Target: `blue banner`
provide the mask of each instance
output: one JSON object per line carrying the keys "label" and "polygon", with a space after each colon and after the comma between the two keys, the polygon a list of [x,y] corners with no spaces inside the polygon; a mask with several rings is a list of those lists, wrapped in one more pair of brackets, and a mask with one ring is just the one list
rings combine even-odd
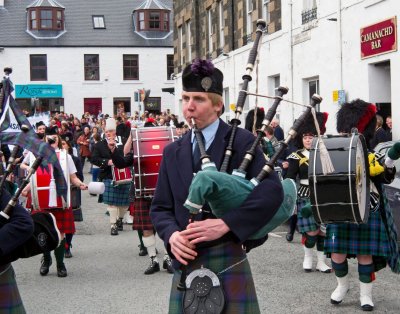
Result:
{"label": "blue banner", "polygon": [[30,84],[26,85],[16,85],[15,88],[15,98],[62,98],[62,85],[51,85],[33,84]]}

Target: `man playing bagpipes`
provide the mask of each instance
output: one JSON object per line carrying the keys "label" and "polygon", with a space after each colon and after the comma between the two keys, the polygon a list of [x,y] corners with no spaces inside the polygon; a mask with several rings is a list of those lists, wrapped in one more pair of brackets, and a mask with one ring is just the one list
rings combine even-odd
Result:
{"label": "man playing bagpipes", "polygon": [[[189,212],[184,206],[194,173],[200,170],[200,159],[193,130],[168,146],[164,150],[155,194],[151,207],[151,218],[157,232],[162,239],[172,259],[175,270],[171,289],[169,313],[182,313],[182,300],[190,298],[187,291],[179,291],[177,286],[181,276],[182,265],[186,265],[187,279],[191,278],[191,272],[204,268],[213,272],[213,278],[220,281],[226,299],[224,313],[256,313],[260,312],[253,280],[246,253],[242,245],[246,245],[246,240],[272,218],[283,200],[282,186],[276,174],[272,174],[253,190],[243,204],[239,204],[218,220],[205,205],[193,221],[189,221],[190,217]],[[192,118],[201,131],[207,152],[213,162],[220,168],[231,129],[228,125],[219,118],[223,111],[223,74],[210,61],[198,60],[184,69],[182,77],[183,90],[182,94],[183,114],[187,122],[193,127]],[[238,168],[246,152],[254,141],[254,135],[246,130],[238,128],[233,147],[233,153],[228,172]],[[265,164],[265,159],[259,146],[248,170],[247,178],[253,178]],[[201,298],[202,306],[206,306],[211,299]],[[213,306],[223,308],[224,304],[213,303]],[[211,295],[216,291],[213,284]]]}
{"label": "man playing bagpipes", "polygon": [[[342,134],[350,134],[355,127],[364,136],[368,151],[367,180],[370,180],[369,215],[367,222],[359,224],[351,223],[342,223],[328,224],[324,248],[325,253],[331,256],[332,266],[335,273],[338,285],[331,295],[331,303],[336,305],[342,302],[350,288],[347,258],[356,257],[358,262],[358,274],[360,289],[360,304],[363,311],[371,311],[375,308],[372,299],[372,288],[376,272],[389,265],[393,272],[400,273],[400,260],[399,251],[396,240],[397,231],[393,221],[392,213],[383,191],[383,184],[388,184],[393,180],[395,172],[394,163],[384,163],[382,156],[369,149],[369,143],[374,134],[376,123],[376,108],[374,104],[358,99],[342,105],[337,114],[337,131]],[[391,159],[399,159],[397,155]]]}
{"label": "man playing bagpipes", "polygon": [[[8,223],[3,226],[0,230],[0,257],[3,257],[12,252],[26,241],[32,236],[34,229],[33,221],[28,212],[19,204],[15,206]],[[2,264],[0,261],[0,313],[25,313],[25,311],[18,289],[13,268],[10,263]],[[0,210],[4,209],[12,197],[5,188],[1,191],[0,204]]]}

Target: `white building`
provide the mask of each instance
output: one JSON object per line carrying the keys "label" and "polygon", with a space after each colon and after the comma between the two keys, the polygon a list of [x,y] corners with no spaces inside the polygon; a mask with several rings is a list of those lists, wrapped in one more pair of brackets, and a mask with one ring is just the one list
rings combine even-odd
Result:
{"label": "white building", "polygon": [[[299,103],[309,103],[310,97],[315,91],[324,98],[319,110],[329,112],[327,133],[336,134],[336,113],[343,99],[347,101],[360,98],[377,104],[378,112],[384,117],[391,115],[393,119],[393,139],[400,139],[400,54],[397,49],[397,38],[398,28],[396,19],[400,12],[400,3],[396,0],[334,0],[330,1],[314,0],[295,1],[291,0],[280,0],[282,29],[270,34],[264,34],[259,55],[260,59],[258,74],[253,72],[253,81],[248,85],[251,92],[255,91],[255,81],[259,82],[259,94],[274,95],[274,88],[280,85],[289,87],[289,93],[285,97]],[[225,104],[229,116],[229,104],[236,103],[252,42],[245,46],[233,51],[224,53],[212,61],[224,72]],[[281,103],[278,114],[283,128],[287,132],[304,108],[286,103]],[[246,111],[254,107],[255,96],[249,96],[245,107]],[[272,101],[259,98],[257,103],[267,110]],[[176,96],[181,94],[181,82],[179,74],[176,79]],[[177,113],[180,109],[181,101],[178,96],[175,103]],[[362,56],[361,48],[366,55]]]}
{"label": "white building", "polygon": [[[122,109],[129,114],[140,109],[160,111],[173,109],[174,95],[161,90],[173,87],[171,76],[173,72],[173,41],[170,23],[172,16],[172,1],[168,0],[120,0],[116,1],[100,0],[75,1],[71,0],[44,0],[8,1],[0,1],[0,69],[10,65],[14,70],[11,78],[15,86],[15,97],[20,104],[26,108],[36,107],[37,111],[63,111],[79,116],[87,111],[96,114],[100,110],[111,115]],[[139,96],[143,89],[150,90],[148,108],[144,108]]]}

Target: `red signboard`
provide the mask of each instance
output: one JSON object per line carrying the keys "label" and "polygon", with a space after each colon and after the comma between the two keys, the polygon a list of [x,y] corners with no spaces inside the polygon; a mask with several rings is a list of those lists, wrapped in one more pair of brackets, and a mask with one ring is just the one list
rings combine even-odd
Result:
{"label": "red signboard", "polygon": [[381,54],[397,50],[397,21],[395,16],[391,18],[378,23],[361,28],[360,32],[361,54],[362,59]]}

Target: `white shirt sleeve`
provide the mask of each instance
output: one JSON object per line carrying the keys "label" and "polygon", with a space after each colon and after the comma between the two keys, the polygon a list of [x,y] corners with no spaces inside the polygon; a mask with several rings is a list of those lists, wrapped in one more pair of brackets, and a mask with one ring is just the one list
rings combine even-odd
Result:
{"label": "white shirt sleeve", "polygon": [[72,157],[68,154],[67,153],[68,165],[68,171],[70,175],[73,174],[77,172],[77,170],[73,161]]}

